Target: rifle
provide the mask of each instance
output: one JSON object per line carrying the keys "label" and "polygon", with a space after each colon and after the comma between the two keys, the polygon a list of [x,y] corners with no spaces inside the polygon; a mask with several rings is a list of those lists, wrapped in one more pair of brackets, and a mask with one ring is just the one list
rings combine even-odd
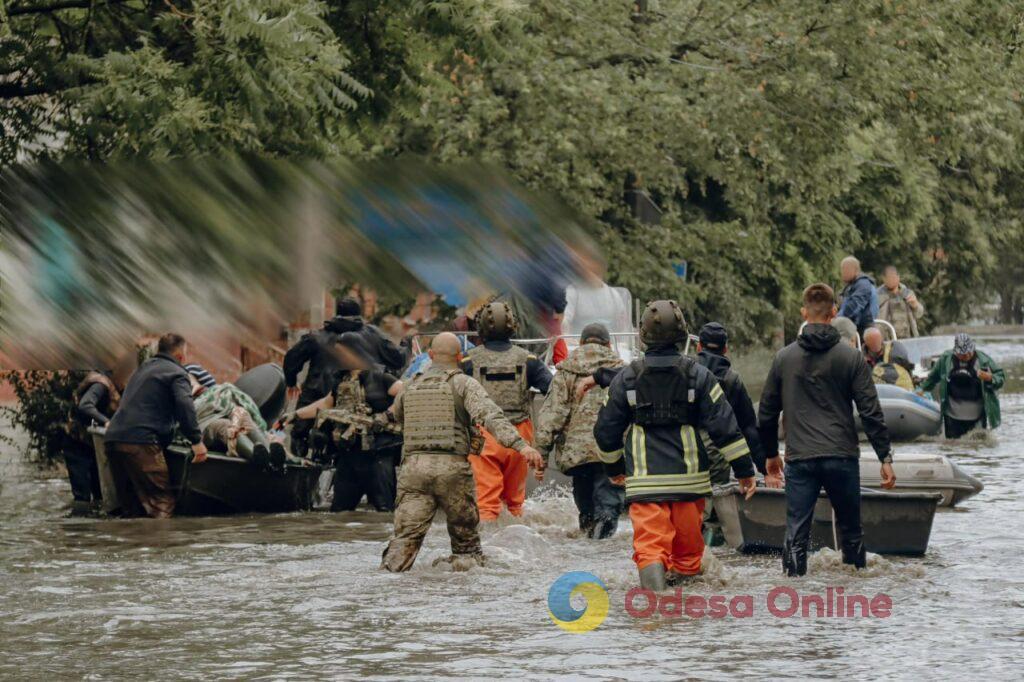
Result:
{"label": "rifle", "polygon": [[[319,429],[327,421],[334,423],[333,440],[336,445],[354,440],[355,436],[361,436],[361,450],[366,451],[373,449],[375,434],[383,432],[397,433],[401,430],[399,426],[389,419],[385,413],[373,415],[368,406],[364,406],[355,410],[343,408],[325,409],[318,411],[314,428]],[[338,426],[345,428],[340,433]]]}

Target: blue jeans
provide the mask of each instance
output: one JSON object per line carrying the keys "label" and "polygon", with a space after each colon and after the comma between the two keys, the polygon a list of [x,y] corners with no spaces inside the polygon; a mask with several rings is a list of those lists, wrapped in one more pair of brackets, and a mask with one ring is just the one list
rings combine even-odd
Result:
{"label": "blue jeans", "polygon": [[843,561],[861,568],[866,564],[860,513],[860,494],[859,459],[851,457],[823,457],[786,463],[785,469],[787,508],[787,524],[783,555],[783,567],[788,575],[805,575],[807,555],[814,510],[820,490],[824,488],[835,512],[835,518],[841,541]]}

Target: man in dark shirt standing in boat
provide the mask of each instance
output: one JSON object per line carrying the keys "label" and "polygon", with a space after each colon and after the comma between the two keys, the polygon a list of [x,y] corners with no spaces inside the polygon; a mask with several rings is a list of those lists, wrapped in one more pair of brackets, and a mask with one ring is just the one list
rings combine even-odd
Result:
{"label": "man in dark shirt standing in boat", "polygon": [[106,447],[123,515],[165,518],[173,515],[176,499],[170,484],[169,474],[163,450],[171,443],[176,423],[191,444],[195,463],[205,462],[207,452],[198,423],[191,393],[192,389],[188,373],[183,366],[188,353],[185,338],[169,332],[160,338],[156,355],[143,363],[128,382],[117,411],[108,424],[105,436]]}
{"label": "man in dark shirt standing in boat", "polygon": [[786,450],[785,482],[787,503],[787,526],[783,554],[783,568],[789,576],[805,575],[811,526],[819,493],[823,486],[835,511],[836,522],[841,539],[843,562],[862,569],[866,564],[860,509],[860,451],[852,404],[856,404],[864,429],[881,463],[882,488],[895,486],[891,444],[869,367],[860,351],[842,343],[839,332],[830,324],[836,313],[834,291],[826,284],[813,284],[804,291],[801,313],[808,324],[795,342],[782,349],[775,357],[762,393],[759,409],[759,431],[764,450],[768,475],[779,476],[784,468],[778,450],[779,415],[785,412]]}

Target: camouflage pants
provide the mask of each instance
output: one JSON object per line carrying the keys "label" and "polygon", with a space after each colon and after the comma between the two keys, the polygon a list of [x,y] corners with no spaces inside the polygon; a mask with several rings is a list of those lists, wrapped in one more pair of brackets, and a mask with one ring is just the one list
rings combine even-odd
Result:
{"label": "camouflage pants", "polygon": [[446,514],[453,557],[471,557],[480,561],[483,555],[478,532],[479,515],[475,497],[475,488],[472,470],[466,458],[452,455],[419,454],[405,457],[400,469],[393,535],[383,553],[382,567],[393,572],[409,571],[415,560],[438,507]]}

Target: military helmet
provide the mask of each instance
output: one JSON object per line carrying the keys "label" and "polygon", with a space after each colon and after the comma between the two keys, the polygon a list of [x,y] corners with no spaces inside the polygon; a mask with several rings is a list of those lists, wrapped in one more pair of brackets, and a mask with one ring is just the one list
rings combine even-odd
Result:
{"label": "military helmet", "polygon": [[647,345],[663,343],[676,343],[686,341],[688,332],[684,316],[682,310],[674,300],[659,300],[648,303],[641,316],[640,331],[640,337],[643,343]]}
{"label": "military helmet", "polygon": [[517,332],[517,321],[511,307],[504,301],[493,301],[483,306],[477,313],[475,319],[476,327],[480,336],[485,340],[505,340],[510,338]]}

